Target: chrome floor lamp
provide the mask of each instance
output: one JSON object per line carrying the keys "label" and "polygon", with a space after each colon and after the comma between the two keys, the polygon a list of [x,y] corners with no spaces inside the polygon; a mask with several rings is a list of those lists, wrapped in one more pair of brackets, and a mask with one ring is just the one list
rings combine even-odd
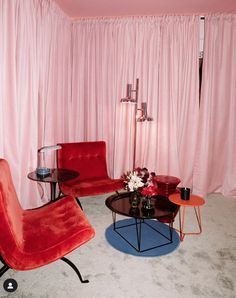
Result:
{"label": "chrome floor lamp", "polygon": [[[147,103],[145,102],[141,102],[141,108],[138,108],[139,85],[139,80],[138,77],[136,80],[136,84],[135,89],[132,89],[132,84],[127,84],[127,88],[126,97],[123,98],[119,101],[122,103],[128,103],[135,104],[135,108],[134,113],[135,113],[134,118],[134,138],[133,143],[134,141],[133,160],[133,169],[135,169],[136,153],[137,130],[137,122],[152,121],[153,121],[153,118],[148,116],[147,113]],[[141,111],[141,116],[137,117],[138,115],[137,116],[138,111]],[[132,93],[136,93],[135,94],[134,98],[132,97]]]}

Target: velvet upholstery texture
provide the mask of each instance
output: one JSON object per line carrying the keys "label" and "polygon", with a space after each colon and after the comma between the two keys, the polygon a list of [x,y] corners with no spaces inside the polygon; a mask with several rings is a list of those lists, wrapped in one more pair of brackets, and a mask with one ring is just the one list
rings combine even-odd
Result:
{"label": "velvet upholstery texture", "polygon": [[108,176],[106,158],[106,143],[103,141],[95,141],[93,142],[62,143],[58,144],[63,148],[57,151],[57,162],[58,168],[68,169],[77,171],[80,174],[77,178],[64,183],[60,183],[60,189],[64,194],[79,197],[96,195],[115,191],[123,188],[123,179],[112,179]]}
{"label": "velvet upholstery texture", "polygon": [[74,198],[69,196],[63,198],[51,204],[43,206],[39,208],[30,210],[23,210],[20,205],[14,187],[8,163],[4,159],[0,159],[0,255],[9,267],[16,270],[27,270],[36,268],[50,263],[59,259],[91,239],[95,233],[92,227]]}

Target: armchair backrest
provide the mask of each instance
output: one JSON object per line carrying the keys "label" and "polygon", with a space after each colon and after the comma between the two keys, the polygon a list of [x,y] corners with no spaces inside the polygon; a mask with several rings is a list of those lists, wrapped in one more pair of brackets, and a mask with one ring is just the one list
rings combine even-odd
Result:
{"label": "armchair backrest", "polygon": [[96,141],[92,142],[88,142],[66,143],[62,143],[58,144],[63,148],[57,151],[57,164],[59,168],[71,169],[79,172],[80,174],[79,179],[82,180],[92,178],[108,178],[106,158],[106,143],[103,141]]}
{"label": "armchair backrest", "polygon": [[4,255],[4,251],[14,249],[17,243],[18,246],[22,244],[23,234],[22,221],[23,215],[23,211],[18,200],[16,192],[13,183],[11,175],[9,166],[6,160],[0,158],[0,255]]}

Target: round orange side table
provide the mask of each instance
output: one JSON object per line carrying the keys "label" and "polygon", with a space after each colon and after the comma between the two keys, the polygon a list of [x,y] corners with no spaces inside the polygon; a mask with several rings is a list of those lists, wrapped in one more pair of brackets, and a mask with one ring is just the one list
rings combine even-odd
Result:
{"label": "round orange side table", "polygon": [[[187,235],[196,235],[201,233],[202,231],[201,215],[200,210],[200,206],[204,205],[205,204],[205,200],[201,197],[193,194],[190,195],[190,199],[188,200],[182,200],[180,194],[176,193],[169,196],[169,200],[173,203],[180,206],[179,213],[179,227],[180,239],[182,242],[186,234]],[[185,217],[186,207],[193,207],[195,212],[196,217],[199,229],[199,231],[197,232],[185,232],[184,229]],[[183,209],[183,212],[181,212],[181,209]]]}

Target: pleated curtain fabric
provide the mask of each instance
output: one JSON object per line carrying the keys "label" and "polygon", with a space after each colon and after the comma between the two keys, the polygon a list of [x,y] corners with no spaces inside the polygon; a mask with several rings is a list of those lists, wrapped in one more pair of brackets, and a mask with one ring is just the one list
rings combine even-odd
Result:
{"label": "pleated curtain fabric", "polygon": [[127,170],[132,170],[133,164],[135,107],[131,104],[122,104],[119,100],[126,95],[126,83],[132,83],[135,90],[136,78],[139,78],[139,109],[142,102],[147,102],[149,115],[153,118],[152,122],[137,123],[136,152],[136,166],[146,167],[161,174],[177,175],[185,185],[192,186],[192,176],[199,108],[198,77],[199,18],[195,16],[164,16],[158,17],[100,18],[79,20],[73,24],[73,53],[72,98],[73,112],[77,115],[73,119],[76,128],[73,132],[73,138],[86,139],[102,138],[108,142],[108,157],[111,175],[117,177]]}
{"label": "pleated curtain fabric", "polygon": [[63,140],[68,140],[68,114],[67,109],[71,94],[71,23],[65,15],[56,7],[52,1],[44,0],[21,1],[17,0],[0,0],[0,66],[0,156],[9,162],[15,186],[23,207],[28,208],[36,207],[46,202],[50,197],[49,190],[43,183],[40,185],[27,179],[27,174],[35,169],[37,165],[37,149],[45,145],[52,145]]}
{"label": "pleated curtain fabric", "polygon": [[227,196],[236,196],[236,184],[235,180],[236,174],[236,159],[235,155],[236,149],[236,14],[217,14],[211,15],[205,17],[205,37],[203,65],[202,90],[201,98],[199,128],[198,133],[198,145],[196,151],[196,161],[194,169],[194,192],[204,195],[211,192],[220,192]]}
{"label": "pleated curtain fabric", "polygon": [[[201,195],[213,191],[221,191],[225,194],[235,195],[235,168],[234,164],[235,140],[235,15],[210,15],[206,17],[206,25],[202,90],[200,110],[199,105],[198,55],[199,47],[199,16],[147,16],[80,19],[72,22],[51,0],[13,1],[0,0],[0,156],[7,159],[10,165],[16,190],[24,208],[33,208],[47,202],[50,196],[48,187],[29,180],[26,175],[37,167],[37,150],[41,147],[58,143],[103,140],[107,143],[107,159],[109,176],[117,179],[125,172],[133,168],[135,107],[129,104],[121,104],[120,99],[126,95],[126,84],[131,83],[135,89],[136,78],[139,78],[139,109],[142,102],[147,102],[148,114],[154,120],[150,122],[137,123],[136,148],[136,166],[144,166],[160,175],[171,175],[179,177],[183,186],[189,187]],[[53,153],[48,162],[51,167],[55,166],[55,156]]]}

